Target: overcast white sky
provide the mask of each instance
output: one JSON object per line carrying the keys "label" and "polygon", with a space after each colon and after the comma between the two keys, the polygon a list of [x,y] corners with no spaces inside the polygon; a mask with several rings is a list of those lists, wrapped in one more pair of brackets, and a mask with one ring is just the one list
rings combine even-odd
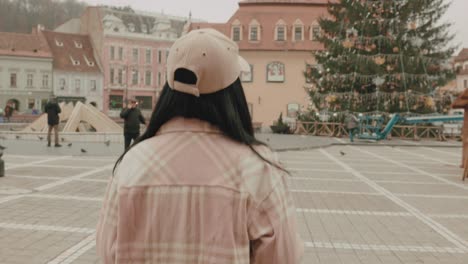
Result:
{"label": "overcast white sky", "polygon": [[[102,4],[122,6],[129,5],[135,9],[149,11],[159,12],[163,11],[168,14],[182,16],[187,16],[191,10],[194,18],[202,19],[211,22],[224,22],[228,20],[238,7],[238,0],[154,0],[150,1],[146,0],[83,0],[92,5]],[[446,20],[455,23],[453,30],[457,35],[455,42],[463,47],[468,48],[468,0],[445,0],[453,3],[447,15]]]}

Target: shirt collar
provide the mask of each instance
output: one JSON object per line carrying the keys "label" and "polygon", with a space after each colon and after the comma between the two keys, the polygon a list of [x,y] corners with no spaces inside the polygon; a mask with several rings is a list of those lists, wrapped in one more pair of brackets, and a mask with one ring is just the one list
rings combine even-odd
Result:
{"label": "shirt collar", "polygon": [[223,134],[217,127],[212,125],[208,122],[197,119],[190,119],[179,117],[177,117],[170,120],[163,125],[162,125],[157,134],[163,134],[179,132],[187,132],[206,133],[210,133]]}

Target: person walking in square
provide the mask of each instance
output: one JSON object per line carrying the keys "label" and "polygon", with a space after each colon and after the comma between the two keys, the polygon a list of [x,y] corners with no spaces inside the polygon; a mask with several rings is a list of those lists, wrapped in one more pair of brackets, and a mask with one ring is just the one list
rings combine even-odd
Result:
{"label": "person walking in square", "polygon": [[347,127],[350,139],[350,142],[354,142],[354,134],[358,132],[358,126],[359,120],[356,116],[351,113],[348,113],[345,120],[346,126]]}
{"label": "person walking in square", "polygon": [[146,124],[146,122],[139,108],[138,109],[138,104],[136,100],[131,99],[126,107],[123,108],[119,116],[124,119],[124,146],[127,151],[133,139],[134,142],[140,135],[140,124]]}
{"label": "person walking in square", "polygon": [[288,188],[288,172],[282,167],[276,154],[264,143],[256,139],[248,106],[240,79],[241,72],[250,70],[248,63],[239,56],[237,44],[215,29],[193,30],[176,41],[171,48],[167,61],[167,71],[168,77],[145,132],[118,160],[114,168],[114,174],[108,185],[97,229],[97,252],[104,264],[122,263],[179,264],[300,264],[303,254],[303,243],[298,235],[295,209],[292,196]]}
{"label": "person walking in square", "polygon": [[59,114],[61,113],[61,109],[55,97],[52,97],[46,105],[45,108],[45,113],[47,113],[48,127],[48,132],[47,139],[48,143],[47,146],[50,147],[51,145],[51,136],[53,130],[54,132],[54,139],[55,147],[62,147],[59,143],[59,132],[58,132],[60,120]]}
{"label": "person walking in square", "polygon": [[13,114],[13,110],[14,110],[12,106],[11,107],[10,103],[7,103],[6,107],[5,105],[4,114],[6,122],[10,122],[10,119]]}

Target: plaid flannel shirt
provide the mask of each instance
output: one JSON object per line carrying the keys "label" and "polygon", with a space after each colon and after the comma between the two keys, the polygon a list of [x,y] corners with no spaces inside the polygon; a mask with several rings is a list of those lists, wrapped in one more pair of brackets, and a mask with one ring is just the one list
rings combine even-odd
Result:
{"label": "plaid flannel shirt", "polygon": [[[249,147],[230,140],[217,129],[202,121],[191,119],[175,118],[163,126],[157,136],[147,140],[131,149],[125,156],[108,186],[97,229],[97,251],[105,264],[116,263],[218,264],[299,264],[303,251],[303,244],[297,234],[295,212],[292,199],[287,186],[287,174],[261,160]],[[276,155],[266,147],[254,147],[267,159],[279,165]]]}

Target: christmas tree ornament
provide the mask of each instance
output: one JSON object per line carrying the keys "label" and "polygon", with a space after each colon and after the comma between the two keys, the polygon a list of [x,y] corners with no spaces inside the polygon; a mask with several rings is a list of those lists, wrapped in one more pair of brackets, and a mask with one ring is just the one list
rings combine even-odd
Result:
{"label": "christmas tree ornament", "polygon": [[399,48],[398,47],[394,47],[393,50],[394,53],[398,53],[399,52]]}
{"label": "christmas tree ornament", "polygon": [[383,65],[386,61],[384,57],[382,56],[378,56],[374,58],[374,62],[378,65]]}
{"label": "christmas tree ornament", "polygon": [[346,48],[350,49],[351,48],[354,46],[354,42],[348,39],[347,38],[344,42],[343,40],[343,47]]}

